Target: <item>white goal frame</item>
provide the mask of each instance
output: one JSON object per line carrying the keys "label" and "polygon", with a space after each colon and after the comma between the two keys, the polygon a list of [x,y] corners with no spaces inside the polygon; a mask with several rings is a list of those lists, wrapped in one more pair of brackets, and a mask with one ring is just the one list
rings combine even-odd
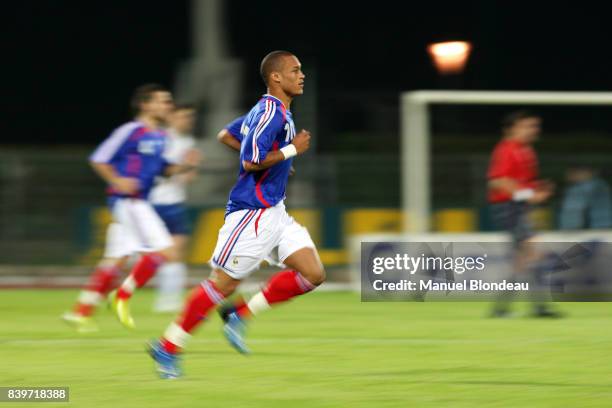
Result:
{"label": "white goal frame", "polygon": [[481,91],[423,91],[402,92],[401,97],[400,124],[401,128],[401,169],[402,206],[404,214],[403,232],[423,233],[431,230],[430,145],[430,129],[429,106],[433,104],[513,105],[612,105],[612,93],[596,92],[565,92],[561,91],[549,92]]}

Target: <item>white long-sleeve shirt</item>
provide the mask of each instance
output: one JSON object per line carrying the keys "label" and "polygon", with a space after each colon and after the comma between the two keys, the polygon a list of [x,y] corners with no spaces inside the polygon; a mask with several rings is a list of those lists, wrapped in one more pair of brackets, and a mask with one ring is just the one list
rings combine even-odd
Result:
{"label": "white long-sleeve shirt", "polygon": [[[181,175],[176,175],[169,178],[160,178],[151,192],[149,197],[150,201],[153,205],[166,205],[183,203],[187,197],[186,185]],[[186,153],[196,145],[195,140],[191,135],[181,135],[172,129],[168,129],[168,139],[164,153],[164,157],[170,162],[178,163],[182,162]]]}

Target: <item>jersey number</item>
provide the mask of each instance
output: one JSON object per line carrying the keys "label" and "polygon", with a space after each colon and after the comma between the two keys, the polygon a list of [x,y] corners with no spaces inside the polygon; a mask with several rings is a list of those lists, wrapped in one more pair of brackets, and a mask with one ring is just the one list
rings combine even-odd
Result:
{"label": "jersey number", "polygon": [[287,122],[284,128],[286,132],[286,136],[285,141],[286,143],[290,143],[293,139],[295,136],[296,132],[295,127],[293,122]]}

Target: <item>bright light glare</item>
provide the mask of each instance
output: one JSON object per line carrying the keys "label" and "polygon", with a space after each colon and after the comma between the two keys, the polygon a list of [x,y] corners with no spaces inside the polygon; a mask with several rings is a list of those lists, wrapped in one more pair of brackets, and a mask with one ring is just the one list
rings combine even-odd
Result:
{"label": "bright light glare", "polygon": [[453,74],[462,72],[467,62],[472,46],[470,43],[462,41],[454,41],[450,42],[446,42],[430,44],[427,48],[429,53],[433,60],[435,66],[440,74]]}

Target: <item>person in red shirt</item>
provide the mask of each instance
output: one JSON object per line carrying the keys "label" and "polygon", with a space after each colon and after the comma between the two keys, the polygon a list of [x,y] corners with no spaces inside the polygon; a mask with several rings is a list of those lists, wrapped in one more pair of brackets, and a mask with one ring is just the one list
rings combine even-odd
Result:
{"label": "person in red shirt", "polygon": [[[532,265],[537,262],[539,255],[529,243],[534,234],[529,218],[529,213],[533,205],[541,204],[550,198],[554,186],[550,182],[538,179],[538,160],[532,145],[538,139],[541,128],[541,118],[532,112],[524,111],[516,111],[507,115],[502,122],[503,139],[496,145],[493,151],[487,175],[488,183],[488,197],[494,222],[500,229],[508,231],[511,235],[514,248],[514,272],[510,280],[526,280],[531,282],[535,316],[544,317],[558,317],[559,313],[552,311],[546,303],[537,296],[538,290]],[[503,293],[494,307],[493,316],[502,317],[509,314],[509,293]]]}

